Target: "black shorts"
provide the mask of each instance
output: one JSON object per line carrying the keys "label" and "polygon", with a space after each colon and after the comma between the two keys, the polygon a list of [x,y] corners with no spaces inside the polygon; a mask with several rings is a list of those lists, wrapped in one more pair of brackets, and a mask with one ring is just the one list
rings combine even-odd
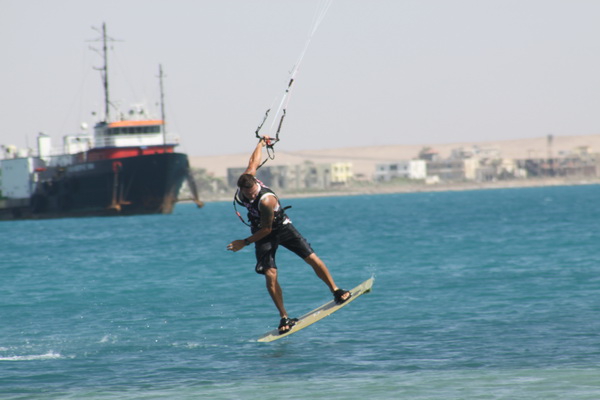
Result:
{"label": "black shorts", "polygon": [[275,255],[279,245],[280,245],[291,251],[303,259],[309,256],[314,252],[310,245],[295,227],[290,223],[282,226],[264,238],[255,243],[255,251],[257,262],[255,270],[258,274],[264,274],[266,269],[273,268],[277,268],[275,260]]}

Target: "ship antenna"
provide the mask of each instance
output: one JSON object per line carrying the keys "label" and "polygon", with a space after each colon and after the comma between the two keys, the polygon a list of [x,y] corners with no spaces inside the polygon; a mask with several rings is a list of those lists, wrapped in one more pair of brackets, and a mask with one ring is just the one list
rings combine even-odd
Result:
{"label": "ship antenna", "polygon": [[103,23],[101,32],[98,28],[93,27],[93,29],[101,33],[102,37],[100,39],[92,40],[96,42],[98,41],[102,41],[102,49],[101,53],[98,49],[91,47],[91,49],[97,52],[102,56],[104,64],[102,68],[95,67],[94,69],[101,71],[103,83],[105,98],[105,121],[110,121],[110,106],[112,105],[110,101],[109,90],[108,73],[108,69],[107,42],[114,42],[119,41],[114,39],[107,36],[106,29],[106,23]]}
{"label": "ship antenna", "polygon": [[164,75],[163,73],[162,64],[159,64],[159,72],[160,94],[160,99],[161,117],[162,121],[163,139],[163,145],[166,145],[166,120],[164,104],[164,100],[163,79]]}

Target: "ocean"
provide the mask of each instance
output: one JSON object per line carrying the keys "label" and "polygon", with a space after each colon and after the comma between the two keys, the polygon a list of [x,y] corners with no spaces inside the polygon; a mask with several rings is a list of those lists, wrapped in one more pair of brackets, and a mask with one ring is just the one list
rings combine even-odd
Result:
{"label": "ocean", "polygon": [[[576,186],[354,196],[282,200],[295,224],[328,266],[338,285],[349,289],[374,275],[374,289],[338,312],[293,335],[272,343],[256,343],[258,336],[277,326],[279,317],[265,289],[264,278],[255,273],[253,248],[234,253],[226,251],[228,242],[248,236],[248,228],[238,221],[230,202],[209,203],[201,210],[190,204],[179,204],[172,215],[0,222],[0,399],[545,399],[600,399],[600,185]],[[297,317],[331,299],[327,288],[304,262],[282,248],[276,257],[288,312]]]}

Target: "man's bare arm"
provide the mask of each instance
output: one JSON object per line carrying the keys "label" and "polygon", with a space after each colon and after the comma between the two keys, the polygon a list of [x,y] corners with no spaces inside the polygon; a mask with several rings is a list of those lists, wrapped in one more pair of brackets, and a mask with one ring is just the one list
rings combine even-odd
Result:
{"label": "man's bare arm", "polygon": [[262,152],[262,147],[264,147],[266,143],[265,136],[259,141],[250,158],[248,166],[244,173],[249,174],[255,176],[258,168],[261,162]]}
{"label": "man's bare arm", "polygon": [[273,196],[266,196],[261,202],[259,206],[261,215],[260,229],[245,240],[236,240],[230,243],[227,247],[228,250],[236,252],[240,250],[246,246],[246,240],[249,243],[253,243],[262,239],[271,233],[274,219],[274,210],[277,205],[277,199]]}

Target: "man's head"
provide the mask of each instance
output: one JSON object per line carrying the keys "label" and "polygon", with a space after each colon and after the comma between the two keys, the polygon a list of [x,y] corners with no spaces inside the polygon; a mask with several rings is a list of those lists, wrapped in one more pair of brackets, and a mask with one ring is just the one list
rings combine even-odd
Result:
{"label": "man's head", "polygon": [[244,196],[250,200],[254,200],[260,191],[260,187],[256,179],[253,175],[249,174],[242,174],[239,178],[237,184],[240,190],[244,195]]}

